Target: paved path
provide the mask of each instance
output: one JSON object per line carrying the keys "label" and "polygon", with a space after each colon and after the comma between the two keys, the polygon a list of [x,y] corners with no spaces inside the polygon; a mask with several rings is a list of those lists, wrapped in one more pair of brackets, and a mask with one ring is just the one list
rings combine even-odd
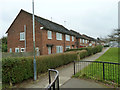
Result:
{"label": "paved path", "polygon": [[[33,80],[29,80],[24,82],[20,84],[15,86],[15,87],[24,88],[43,88],[47,87],[48,83],[48,74],[46,73],[44,74],[43,74],[40,76],[39,76],[37,81],[33,82]],[[57,71],[58,69],[60,76],[59,74],[60,82],[60,87],[62,85],[69,80],[70,80],[72,75],[73,75],[73,70],[74,72],[73,67],[73,63],[70,63],[70,64],[57,68]],[[109,48],[104,49],[102,52],[96,54],[89,57],[87,57],[81,60],[90,61],[91,61],[95,60],[105,53]]]}
{"label": "paved path", "polygon": [[105,84],[99,83],[94,82],[96,81],[90,80],[86,80],[74,78],[73,78],[69,80],[60,87],[61,88],[107,88],[107,86],[103,85]]}

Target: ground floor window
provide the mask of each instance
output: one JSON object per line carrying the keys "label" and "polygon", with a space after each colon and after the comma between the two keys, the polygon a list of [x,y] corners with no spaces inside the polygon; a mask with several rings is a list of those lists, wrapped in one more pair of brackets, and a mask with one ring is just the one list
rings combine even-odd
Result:
{"label": "ground floor window", "polygon": [[52,47],[48,47],[48,54],[52,54]]}
{"label": "ground floor window", "polygon": [[10,47],[9,52],[12,53],[12,48],[11,49]]}
{"label": "ground floor window", "polygon": [[21,52],[25,52],[25,48],[21,48]]}
{"label": "ground floor window", "polygon": [[56,46],[56,53],[63,53],[63,46]]}
{"label": "ground floor window", "polygon": [[15,48],[15,52],[19,52],[19,48]]}
{"label": "ground floor window", "polygon": [[66,46],[66,50],[70,49],[70,46]]}

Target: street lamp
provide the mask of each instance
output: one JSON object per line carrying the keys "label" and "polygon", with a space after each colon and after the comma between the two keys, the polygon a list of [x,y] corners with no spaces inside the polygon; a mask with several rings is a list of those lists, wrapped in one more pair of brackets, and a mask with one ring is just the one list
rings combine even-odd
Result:
{"label": "street lamp", "polygon": [[33,50],[34,56],[33,64],[34,68],[34,80],[38,79],[37,78],[36,63],[35,54],[35,26],[34,13],[34,0],[32,0],[32,4],[33,14],[33,46],[34,52]]}

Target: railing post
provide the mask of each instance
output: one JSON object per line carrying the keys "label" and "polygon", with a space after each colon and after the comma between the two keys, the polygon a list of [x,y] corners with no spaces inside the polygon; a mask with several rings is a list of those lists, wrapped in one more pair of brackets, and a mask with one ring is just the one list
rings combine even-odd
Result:
{"label": "railing post", "polygon": [[74,62],[74,76],[75,74],[75,60]]}
{"label": "railing post", "polygon": [[58,74],[57,82],[57,86],[58,90],[59,90],[59,76]]}
{"label": "railing post", "polygon": [[103,80],[105,80],[105,72],[104,65],[104,61],[103,63]]}
{"label": "railing post", "polygon": [[48,70],[49,78],[49,85],[51,83],[51,79],[50,70]]}

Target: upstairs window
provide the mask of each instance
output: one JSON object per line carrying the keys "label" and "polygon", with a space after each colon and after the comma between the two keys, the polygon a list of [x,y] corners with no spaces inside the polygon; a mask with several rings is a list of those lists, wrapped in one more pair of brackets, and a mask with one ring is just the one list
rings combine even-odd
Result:
{"label": "upstairs window", "polygon": [[70,41],[70,35],[66,35],[66,41]]}
{"label": "upstairs window", "polygon": [[74,41],[74,36],[72,36],[72,41]]}
{"label": "upstairs window", "polygon": [[21,32],[20,35],[20,41],[26,40],[25,39],[25,32]]}
{"label": "upstairs window", "polygon": [[52,39],[52,31],[48,31],[48,39]]}
{"label": "upstairs window", "polygon": [[58,40],[62,40],[62,34],[60,33],[56,33],[56,39]]}

